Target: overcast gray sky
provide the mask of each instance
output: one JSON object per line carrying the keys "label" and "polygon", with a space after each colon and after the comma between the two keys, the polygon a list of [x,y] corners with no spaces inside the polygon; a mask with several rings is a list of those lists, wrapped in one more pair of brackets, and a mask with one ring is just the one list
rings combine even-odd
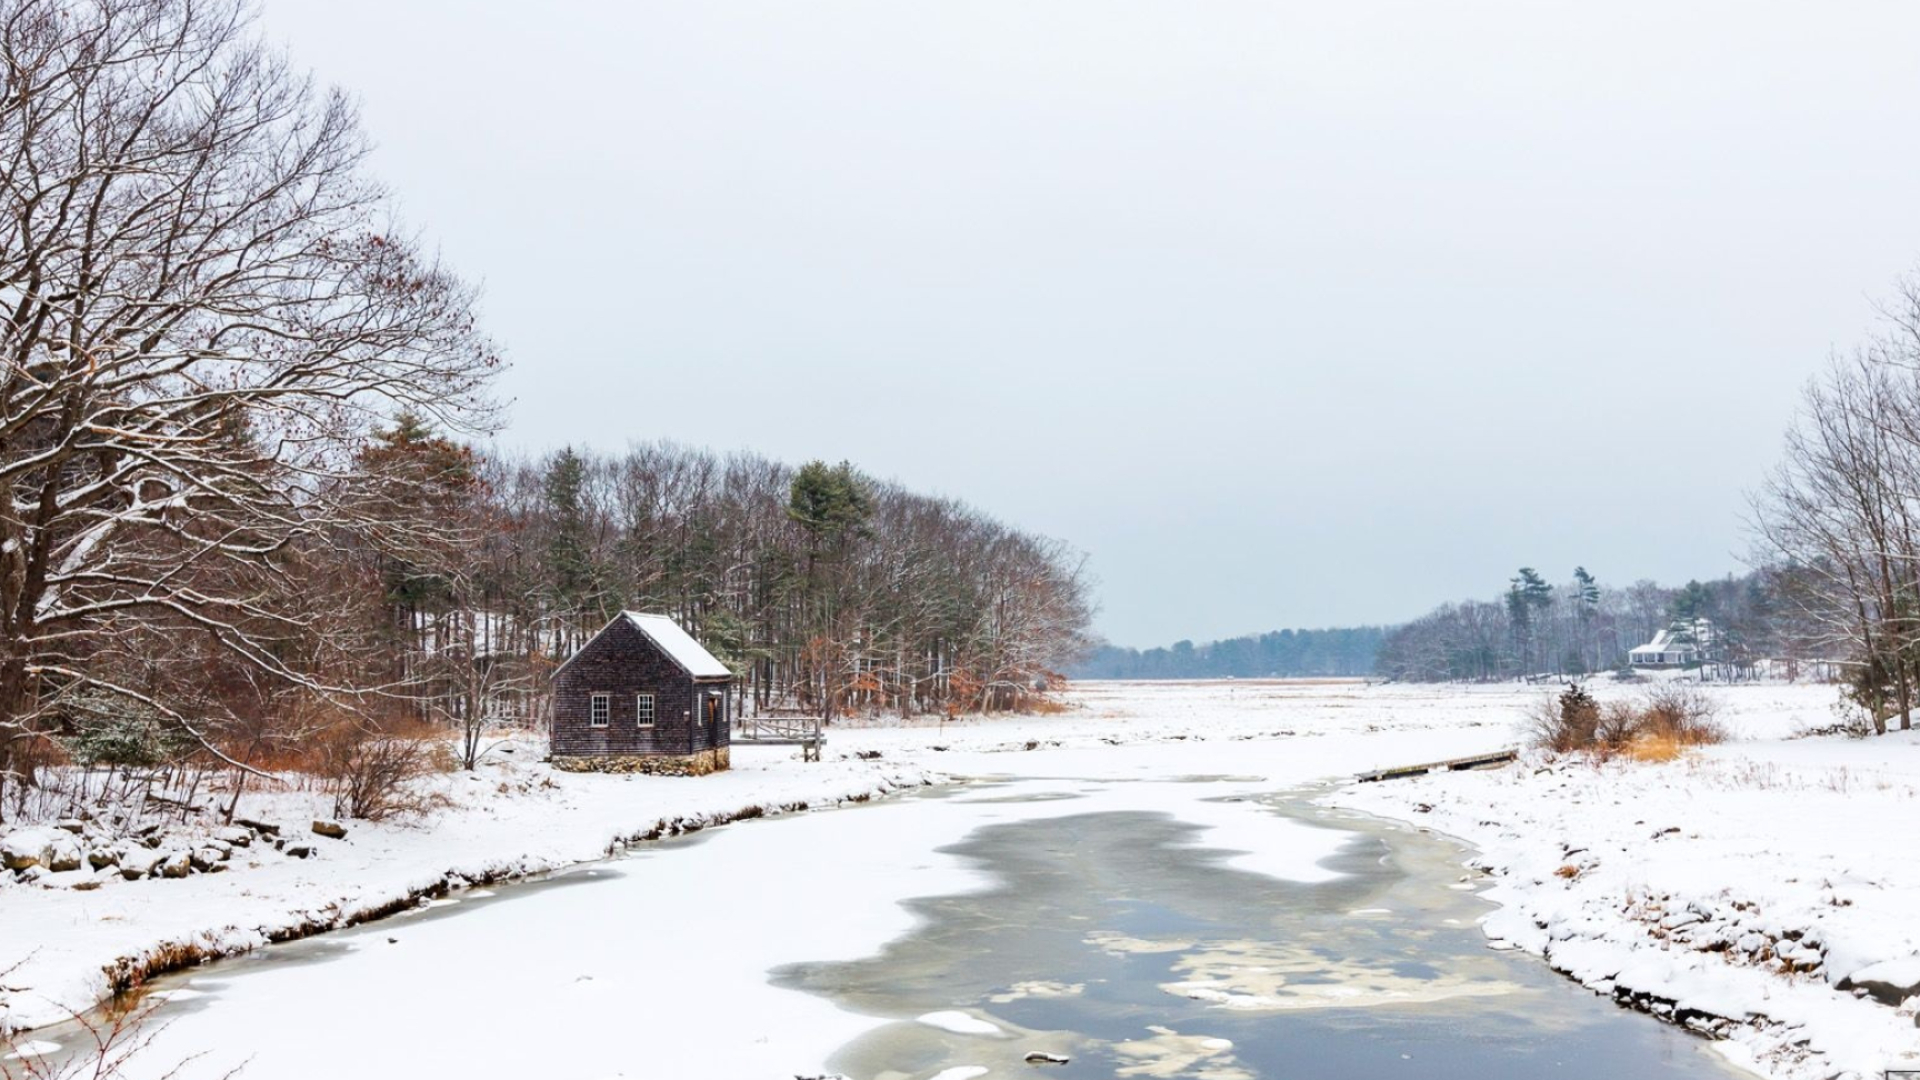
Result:
{"label": "overcast gray sky", "polygon": [[657,438],[856,464],[1079,545],[1102,582],[1099,628],[1119,643],[1145,645],[1278,628],[1406,619],[1448,598],[1492,595],[1523,562],[1561,579],[1583,563],[1608,584],[1725,574],[1743,551],[1743,495],[1772,463],[1802,381],[1872,324],[1873,299],[1920,256],[1920,6],[1907,2],[1627,2],[966,0],[262,0],[267,33],[362,102],[378,172],[457,269],[485,284],[485,322],[513,359],[510,444],[534,449]]}

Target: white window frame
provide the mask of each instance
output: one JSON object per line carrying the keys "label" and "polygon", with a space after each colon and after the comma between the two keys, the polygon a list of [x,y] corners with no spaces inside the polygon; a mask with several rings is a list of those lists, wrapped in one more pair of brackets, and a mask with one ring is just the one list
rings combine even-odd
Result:
{"label": "white window frame", "polygon": [[590,695],[589,710],[589,728],[605,728],[609,726],[611,709],[611,693],[596,692]]}
{"label": "white window frame", "polygon": [[639,693],[635,695],[636,715],[636,728],[649,729],[654,727],[656,722],[656,702],[654,693]]}

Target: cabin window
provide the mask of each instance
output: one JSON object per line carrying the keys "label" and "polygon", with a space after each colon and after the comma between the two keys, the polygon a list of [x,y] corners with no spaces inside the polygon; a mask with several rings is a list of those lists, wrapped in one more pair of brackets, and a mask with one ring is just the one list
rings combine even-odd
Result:
{"label": "cabin window", "polygon": [[636,722],[638,727],[647,728],[654,726],[655,720],[655,695],[648,693],[644,693],[636,695]]}
{"label": "cabin window", "polygon": [[608,727],[610,716],[611,695],[606,693],[593,693],[590,700],[589,726],[594,727]]}

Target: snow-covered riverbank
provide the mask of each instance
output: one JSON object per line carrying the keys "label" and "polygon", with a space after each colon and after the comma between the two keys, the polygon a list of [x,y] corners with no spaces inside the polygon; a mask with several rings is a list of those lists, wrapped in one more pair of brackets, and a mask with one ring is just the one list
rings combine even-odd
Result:
{"label": "snow-covered riverbank", "polygon": [[424,818],[385,823],[351,822],[342,841],[309,835],[310,822],[329,813],[328,799],[299,792],[246,797],[242,816],[278,823],[314,851],[311,857],[291,860],[260,844],[233,851],[227,872],[126,881],[109,867],[97,872],[88,867],[0,887],[0,1020],[21,1029],[59,1022],[107,997],[117,982],[139,982],[149,974],[373,919],[467,885],[529,877],[605,857],[629,844],[743,818],[864,800],[937,779],[919,767],[844,759],[806,766],[771,748],[738,750],[732,771],[706,778],[639,777],[563,774],[533,760],[532,747],[495,755],[476,774],[456,773],[432,780],[450,804]]}
{"label": "snow-covered riverbank", "polygon": [[[1911,1002],[1896,1008],[1841,987],[1847,975],[1887,994],[1920,949],[1900,918],[1920,893],[1920,867],[1901,857],[1893,831],[1920,786],[1920,739],[1791,738],[1832,721],[1829,686],[1761,686],[1714,690],[1736,741],[1667,765],[1558,763],[1342,788],[1327,798],[1339,806],[1409,821],[1472,842],[1495,877],[1488,931],[1501,942],[1532,950],[1582,980],[1727,1038],[1732,1058],[1792,1080],[1888,1068],[1920,1048]],[[1388,765],[1452,757],[1514,744],[1524,711],[1547,691],[1520,687],[1370,687],[1355,683],[1084,684],[1073,692],[1077,708],[1058,716],[840,726],[823,764],[804,764],[783,749],[736,749],[734,772],[700,779],[555,775],[520,752],[482,768],[483,779],[441,778],[455,805],[415,824],[354,825],[346,841],[318,841],[308,861],[235,852],[236,872],[107,884],[88,892],[16,884],[0,888],[0,968],[15,1022],[39,1023],[98,999],[116,965],[246,950],[267,940],[353,922],[460,884],[576,866],[636,838],[783,808],[868,797],[946,775],[1164,780],[1181,776],[1231,777],[1251,790],[1290,787]],[[1296,837],[1241,809],[1204,823],[1209,846],[1248,852],[1247,865],[1297,859]],[[302,827],[319,807],[302,795],[276,795],[248,812]],[[815,886],[836,888],[836,869],[821,866]],[[875,887],[909,889],[907,874]],[[864,898],[886,905],[913,894]]]}
{"label": "snow-covered riverbank", "polygon": [[[1920,1033],[1915,1027],[1920,988],[1920,935],[1910,918],[1920,894],[1920,864],[1905,845],[1903,829],[1920,795],[1920,739],[1906,733],[1868,739],[1802,733],[1831,723],[1832,688],[1761,686],[1714,690],[1731,740],[1667,763],[1555,761],[1531,754],[1515,767],[1345,787],[1328,799],[1335,804],[1414,822],[1472,843],[1497,884],[1485,895],[1503,906],[1484,923],[1495,944],[1526,949],[1598,992],[1720,1038],[1730,1058],[1766,1074],[1794,1079],[1879,1077],[1883,1069],[1920,1068]],[[1632,692],[1600,685],[1602,695]]]}

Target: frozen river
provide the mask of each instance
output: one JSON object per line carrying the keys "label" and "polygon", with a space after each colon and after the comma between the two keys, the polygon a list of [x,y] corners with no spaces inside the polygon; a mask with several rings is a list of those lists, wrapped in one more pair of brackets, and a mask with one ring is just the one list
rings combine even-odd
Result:
{"label": "frozen river", "polygon": [[[1474,922],[1486,909],[1455,845],[1409,828],[1319,809],[1301,794],[1248,778],[1180,775],[1180,753],[1168,748],[1149,763],[1083,775],[987,778],[878,804],[739,824],[542,882],[509,887],[161,981],[163,1028],[139,1061],[153,1077],[194,1054],[182,1077],[321,1078],[352,1076],[781,1078],[839,1072],[858,1080],[960,1080],[981,1076],[1264,1078],[1735,1077],[1705,1043],[1588,994],[1529,957],[1489,950]],[[1025,1065],[1035,1050],[1070,1058],[1066,1065]]]}

